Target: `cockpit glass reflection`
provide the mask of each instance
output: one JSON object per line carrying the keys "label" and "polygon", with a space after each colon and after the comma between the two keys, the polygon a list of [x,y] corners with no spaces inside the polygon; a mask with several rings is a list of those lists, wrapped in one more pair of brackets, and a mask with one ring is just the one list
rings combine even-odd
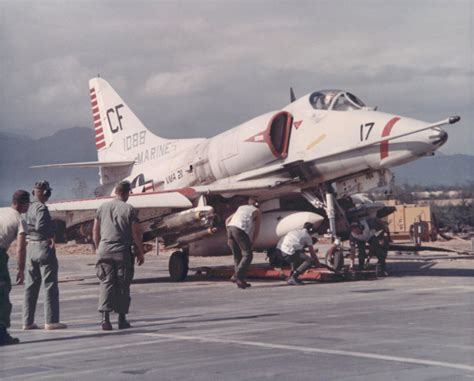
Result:
{"label": "cockpit glass reflection", "polygon": [[338,90],[323,90],[312,93],[309,98],[309,101],[313,108],[317,110],[325,110],[344,111],[359,110],[366,106],[365,105],[364,102],[354,95],[350,93],[344,91]]}

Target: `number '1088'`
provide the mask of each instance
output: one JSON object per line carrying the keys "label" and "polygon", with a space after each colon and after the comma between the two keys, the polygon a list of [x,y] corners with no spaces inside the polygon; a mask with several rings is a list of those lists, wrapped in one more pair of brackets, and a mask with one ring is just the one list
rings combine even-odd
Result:
{"label": "number '1088'", "polygon": [[146,131],[141,131],[135,134],[126,136],[123,140],[123,145],[124,151],[126,151],[130,150],[139,146],[145,144]]}

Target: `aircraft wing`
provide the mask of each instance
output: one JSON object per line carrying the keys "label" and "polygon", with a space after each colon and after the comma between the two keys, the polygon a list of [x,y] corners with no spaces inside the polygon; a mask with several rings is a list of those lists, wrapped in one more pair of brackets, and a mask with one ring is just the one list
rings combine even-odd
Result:
{"label": "aircraft wing", "polygon": [[[184,195],[178,192],[167,192],[163,193],[143,193],[135,195],[130,195],[128,203],[140,210],[139,216],[140,220],[144,220],[168,213],[175,209],[186,209],[193,206],[190,200]],[[93,220],[95,216],[95,212],[99,206],[105,202],[113,199],[113,197],[101,197],[89,199],[64,201],[48,203],[48,207],[54,219],[63,220],[67,226],[71,226]]]}
{"label": "aircraft wing", "polygon": [[[187,208],[192,207],[191,201],[184,195],[178,192],[167,192],[163,193],[146,193],[131,195],[128,201],[129,204],[138,209],[147,208]],[[113,199],[113,197],[102,197],[98,198],[95,198],[79,200],[74,200],[49,203],[48,207],[51,212],[87,211],[95,210],[102,204]]]}

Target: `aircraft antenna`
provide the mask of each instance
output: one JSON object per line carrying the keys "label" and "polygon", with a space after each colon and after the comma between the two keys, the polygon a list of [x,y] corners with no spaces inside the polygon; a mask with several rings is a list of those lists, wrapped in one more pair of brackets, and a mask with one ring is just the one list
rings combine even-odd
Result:
{"label": "aircraft antenna", "polygon": [[292,87],[290,87],[290,99],[291,103],[295,101],[296,99],[294,92]]}

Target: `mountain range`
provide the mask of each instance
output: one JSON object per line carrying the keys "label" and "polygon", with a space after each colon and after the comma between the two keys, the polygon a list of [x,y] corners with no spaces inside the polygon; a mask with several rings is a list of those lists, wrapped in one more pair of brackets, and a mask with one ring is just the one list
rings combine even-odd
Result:
{"label": "mountain range", "polygon": [[[96,161],[97,157],[94,141],[94,133],[92,129],[83,127],[75,127],[62,130],[50,136],[37,139],[12,133],[0,132],[0,170],[2,185],[0,192],[0,205],[8,204],[13,191],[20,188],[30,190],[36,181],[45,179],[50,181],[53,191],[54,199],[91,196],[98,183],[97,169],[29,169],[32,165],[68,162]],[[393,169],[397,184],[424,185],[422,186],[437,185],[454,186],[474,182],[474,156],[468,155],[445,155],[436,153],[436,156],[423,158]]]}

